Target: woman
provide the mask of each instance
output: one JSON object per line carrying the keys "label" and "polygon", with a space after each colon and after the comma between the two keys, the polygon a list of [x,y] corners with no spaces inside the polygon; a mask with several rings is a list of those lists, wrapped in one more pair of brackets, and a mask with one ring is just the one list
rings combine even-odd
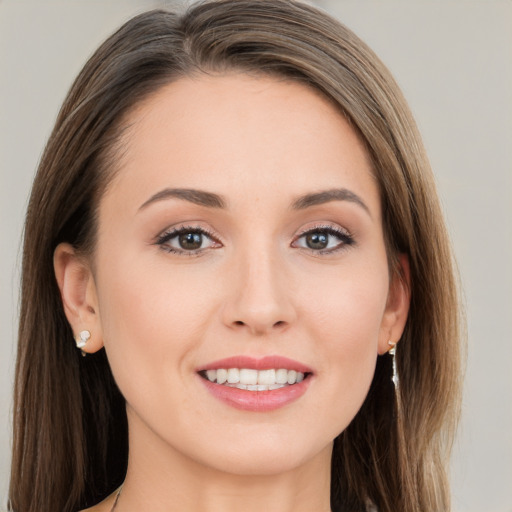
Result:
{"label": "woman", "polygon": [[246,510],[328,510],[431,511],[449,509],[449,493],[444,468],[456,417],[459,392],[458,310],[450,250],[428,163],[411,115],[392,77],[371,51],[350,31],[314,8],[287,1],[260,2],[233,0],[201,3],[182,15],[157,10],[135,17],[106,41],[86,64],[68,95],[40,164],[27,213],[16,390],[10,509],[15,511]]}

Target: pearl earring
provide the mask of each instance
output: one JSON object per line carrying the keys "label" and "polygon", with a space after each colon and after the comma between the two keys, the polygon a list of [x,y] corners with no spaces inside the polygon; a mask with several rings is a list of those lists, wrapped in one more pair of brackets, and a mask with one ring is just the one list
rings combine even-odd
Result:
{"label": "pearl earring", "polygon": [[82,330],[75,339],[77,348],[82,349],[87,343],[91,336],[91,335],[90,331],[86,330]]}

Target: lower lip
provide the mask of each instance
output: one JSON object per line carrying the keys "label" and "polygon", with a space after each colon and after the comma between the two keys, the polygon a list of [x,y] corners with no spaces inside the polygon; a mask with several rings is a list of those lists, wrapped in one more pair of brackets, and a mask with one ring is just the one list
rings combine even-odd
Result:
{"label": "lower lip", "polygon": [[310,384],[311,374],[305,379],[298,383],[274,390],[262,391],[250,391],[226,386],[219,384],[213,383],[201,377],[199,377],[209,392],[218,399],[230,406],[238,409],[257,412],[263,412],[272,411],[285,406],[301,397],[306,391]]}

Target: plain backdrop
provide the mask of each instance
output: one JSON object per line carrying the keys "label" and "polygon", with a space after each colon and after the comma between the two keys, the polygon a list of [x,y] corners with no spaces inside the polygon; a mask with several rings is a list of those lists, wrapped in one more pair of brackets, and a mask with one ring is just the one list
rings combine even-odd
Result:
{"label": "plain backdrop", "polygon": [[[512,2],[487,0],[320,0],[313,2],[333,14],[365,40],[389,67],[406,94],[419,125],[434,169],[460,269],[468,321],[468,358],[462,421],[452,465],[454,512],[512,512],[512,125]],[[21,236],[24,212],[35,169],[65,93],[88,56],[112,30],[135,13],[173,2],[96,0],[0,0],[0,389],[0,511],[5,507],[8,484],[12,405],[11,396],[15,353]]]}

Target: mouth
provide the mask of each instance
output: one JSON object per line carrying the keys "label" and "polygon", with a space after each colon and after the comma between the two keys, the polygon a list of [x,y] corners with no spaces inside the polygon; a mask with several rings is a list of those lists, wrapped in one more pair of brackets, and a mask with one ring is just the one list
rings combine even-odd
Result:
{"label": "mouth", "polygon": [[232,407],[248,411],[259,412],[273,411],[292,403],[306,393],[312,379],[313,373],[312,369],[296,361],[280,356],[268,356],[261,358],[256,358],[244,356],[236,356],[211,363],[196,370],[207,391],[217,399]]}
{"label": "mouth", "polygon": [[210,382],[218,385],[250,391],[254,392],[271,391],[296,385],[309,377],[312,372],[303,372],[292,369],[282,368],[273,368],[261,370],[250,368],[218,368],[199,371],[199,375]]}

